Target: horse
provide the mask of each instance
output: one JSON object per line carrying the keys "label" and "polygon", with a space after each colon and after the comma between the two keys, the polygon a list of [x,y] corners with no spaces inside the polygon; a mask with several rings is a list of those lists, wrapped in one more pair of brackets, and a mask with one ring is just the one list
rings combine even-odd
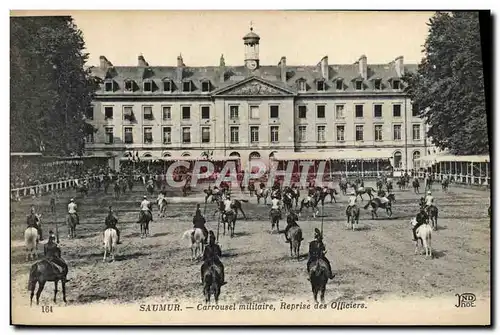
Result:
{"label": "horse", "polygon": [[213,295],[216,304],[218,304],[219,297],[220,295],[222,282],[221,277],[221,269],[217,265],[212,262],[210,262],[208,266],[203,273],[203,286],[204,286],[203,290],[205,298],[205,303],[209,304],[210,302],[211,295]]}
{"label": "horse", "polygon": [[353,184],[353,186],[355,190],[356,198],[359,196],[363,202],[363,200],[364,200],[362,196],[363,194],[367,194],[369,196],[370,200],[374,198],[373,193],[375,193],[375,190],[371,187],[362,187],[364,186],[358,187],[357,184]]}
{"label": "horse", "polygon": [[442,181],[441,186],[442,184],[442,191],[446,192],[447,190],[448,192],[448,189],[450,181],[449,177],[445,177]]}
{"label": "horse", "polygon": [[121,193],[125,194],[127,190],[127,184],[126,180],[123,180],[121,186]]}
{"label": "horse", "polygon": [[328,281],[328,270],[327,266],[323,260],[319,256],[320,252],[320,248],[317,241],[311,241],[309,248],[309,254],[313,259],[310,264],[308,272],[314,299],[315,303],[318,303],[317,296],[320,291],[320,298],[322,304],[325,300],[324,297],[325,297],[326,285]]}
{"label": "horse", "polygon": [[260,204],[260,199],[263,198],[264,200],[264,205],[267,205],[267,199],[270,195],[270,190],[266,188],[262,188],[258,191],[256,190],[254,191],[257,198],[257,203]]}
{"label": "horse", "polygon": [[283,193],[283,200],[282,198],[284,209],[288,212],[290,212],[292,210],[293,204],[293,198],[292,194],[288,191],[287,191]]}
{"label": "horse", "polygon": [[400,190],[402,190],[406,189],[406,178],[403,176],[402,175],[398,181],[397,180],[397,185],[398,185]]}
{"label": "horse", "polygon": [[387,180],[386,183],[386,185],[387,193],[391,193],[393,189],[392,181],[391,180]]}
{"label": "horse", "polygon": [[54,290],[54,296],[53,300],[55,304],[56,302],[57,291],[58,285],[58,281],[61,281],[62,286],[63,300],[66,304],[66,280],[67,274],[60,270],[58,266],[46,259],[39,261],[31,266],[28,282],[28,289],[31,293],[30,294],[30,306],[32,306],[32,302],[37,282],[38,284],[38,289],[36,295],[36,304],[39,305],[39,299],[42,292],[47,281],[50,282],[54,282],[55,285]]}
{"label": "horse", "polygon": [[159,217],[165,217],[166,213],[167,206],[167,202],[166,198],[162,196],[163,197],[158,197],[157,202],[158,200],[159,213]]}
{"label": "horse", "polygon": [[76,215],[77,214],[72,213],[67,215],[66,221],[68,228],[68,238],[72,239],[76,237],[76,226],[78,223],[78,219]]}
{"label": "horse", "polygon": [[208,189],[204,189],[203,191],[205,194],[205,204],[207,204],[209,198],[211,197],[211,203],[215,202],[219,200],[220,200],[221,196],[220,192],[216,193],[214,193],[212,189],[209,187]]}
{"label": "horse", "polygon": [[150,183],[148,183],[146,187],[146,189],[149,194],[149,195],[153,195],[154,189],[154,184]]}
{"label": "horse", "polygon": [[337,195],[338,194],[336,190],[337,189],[327,187],[323,188],[319,187],[316,187],[316,190],[319,190],[320,194],[320,199],[323,207],[325,199],[328,194],[331,198],[330,203],[336,202],[335,195]]}
{"label": "horse", "polygon": [[82,184],[80,185],[76,185],[75,187],[77,192],[78,192],[83,196],[87,196],[88,194],[88,190],[89,190],[87,185],[86,184]]}
{"label": "horse", "polygon": [[300,249],[301,241],[303,240],[302,236],[302,232],[301,228],[297,225],[291,227],[288,231],[287,236],[290,242],[290,257],[294,257],[294,252],[298,260],[300,260]]}
{"label": "horse", "polygon": [[281,212],[280,214],[279,210],[275,210],[273,209],[270,214],[271,222],[272,225],[271,234],[274,230],[275,225],[278,233],[279,233],[279,221],[281,217]]}
{"label": "horse", "polygon": [[127,182],[130,193],[131,192],[133,188],[134,183],[133,176],[129,176],[131,177],[127,178]]}
{"label": "horse", "polygon": [[[432,233],[432,229],[428,223],[425,223],[418,227],[416,232],[417,238],[415,249],[415,256],[418,252],[418,241],[420,240],[425,253],[426,258],[427,257],[431,257],[432,259],[431,237]],[[412,218],[410,222],[412,229],[417,223],[416,218]]]}
{"label": "horse", "polygon": [[438,208],[434,205],[426,206],[425,202],[425,198],[421,197],[420,200],[420,209],[425,208],[428,215],[429,220],[433,229],[433,230],[437,231],[438,227],[437,223],[438,215]]}
{"label": "horse", "polygon": [[[247,203],[248,203],[248,200],[244,199],[234,199],[233,198],[231,207],[235,210],[235,212],[236,216],[239,210],[243,215],[245,220],[247,219],[247,218],[243,210],[242,209],[242,202]],[[214,213],[214,217],[216,213],[219,212],[221,213],[224,212],[224,202],[221,200],[217,200],[217,208]]]}
{"label": "horse", "polygon": [[344,196],[347,194],[348,183],[347,179],[342,178],[339,183],[339,187],[341,191]]}
{"label": "horse", "polygon": [[392,193],[387,196],[388,202],[384,203],[382,203],[380,198],[375,198],[369,201],[364,207],[364,209],[368,209],[369,206],[373,207],[372,208],[371,212],[372,216],[373,220],[375,216],[377,217],[379,216],[375,213],[379,207],[386,210],[386,212],[390,218],[392,215],[392,202],[395,202],[395,197]]}
{"label": "horse", "polygon": [[360,212],[358,206],[356,205],[354,205],[350,207],[348,211],[346,211],[347,223],[349,224],[350,222],[351,226],[351,228],[354,232],[355,228],[354,223],[357,227],[359,224],[359,216]]}
{"label": "horse", "polygon": [[119,199],[120,197],[120,192],[121,188],[119,182],[117,182],[119,181],[115,182],[114,187],[114,191],[115,199]]}
{"label": "horse", "polygon": [[319,210],[318,205],[320,200],[318,197],[314,196],[309,199],[305,198],[301,200],[301,204],[298,212],[300,217],[303,207],[310,208],[313,210],[313,218],[316,218],[316,216],[319,212]]}
{"label": "horse", "polygon": [[144,238],[150,235],[149,228],[149,224],[152,220],[152,214],[151,210],[147,211],[142,211],[142,213],[141,217],[139,221],[140,224],[141,238]]}
{"label": "horse", "polygon": [[194,229],[190,229],[184,232],[182,236],[182,239],[189,239],[190,243],[191,253],[191,260],[194,261],[194,260],[199,258],[203,255],[203,251],[204,247],[203,242],[205,238],[203,231],[204,230],[198,229],[200,228],[196,228]]}
{"label": "horse", "polygon": [[377,190],[380,191],[383,189],[383,181],[381,179],[377,179],[376,184]]}
{"label": "horse", "polygon": [[108,253],[111,257],[111,259],[114,263],[115,257],[114,258],[118,238],[117,233],[115,229],[111,228],[108,228],[104,231],[103,236],[104,251],[103,262],[107,261],[106,260],[106,257]]}
{"label": "horse", "polygon": [[416,178],[415,178],[412,183],[413,189],[414,187],[414,191],[417,195],[419,192],[419,186],[420,188],[419,180]]}
{"label": "horse", "polygon": [[39,244],[38,230],[33,227],[29,227],[25,230],[24,235],[25,245],[27,252],[26,260],[29,261],[30,259],[34,260],[34,259],[38,258],[37,252],[38,242]]}
{"label": "horse", "polygon": [[235,211],[231,211],[229,212],[224,214],[222,219],[223,227],[223,235],[225,235],[226,231],[226,225],[227,223],[228,234],[229,232],[231,238],[235,237],[234,236],[234,233],[237,216],[236,212]]}

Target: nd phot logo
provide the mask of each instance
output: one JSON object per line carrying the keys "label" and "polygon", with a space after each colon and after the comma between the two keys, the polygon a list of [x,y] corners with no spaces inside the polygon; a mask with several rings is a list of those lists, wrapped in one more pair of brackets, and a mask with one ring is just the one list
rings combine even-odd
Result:
{"label": "nd phot logo", "polygon": [[455,307],[459,308],[476,307],[475,303],[476,299],[476,298],[475,294],[471,293],[464,293],[462,294],[455,294],[455,295],[458,299],[458,301]]}

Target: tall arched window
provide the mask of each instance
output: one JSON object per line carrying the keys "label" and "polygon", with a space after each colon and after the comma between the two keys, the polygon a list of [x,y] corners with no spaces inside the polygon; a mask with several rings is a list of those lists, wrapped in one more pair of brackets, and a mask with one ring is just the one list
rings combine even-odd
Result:
{"label": "tall arched window", "polygon": [[420,167],[420,161],[416,161],[420,158],[421,155],[419,150],[413,152],[413,168],[415,169],[419,169]]}
{"label": "tall arched window", "polygon": [[402,155],[400,151],[396,151],[393,156],[394,158],[394,168],[398,168],[398,169],[402,168]]}
{"label": "tall arched window", "polygon": [[249,158],[250,160],[255,159],[259,159],[261,157],[259,153],[257,152],[252,152],[251,154],[250,152]]}

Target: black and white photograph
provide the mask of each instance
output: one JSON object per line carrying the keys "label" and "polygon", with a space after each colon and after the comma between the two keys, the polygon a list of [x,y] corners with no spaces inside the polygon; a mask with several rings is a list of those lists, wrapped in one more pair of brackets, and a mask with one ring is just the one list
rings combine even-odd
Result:
{"label": "black and white photograph", "polygon": [[35,326],[144,325],[491,325],[492,166],[491,41],[491,13],[487,11],[291,11],[64,10],[59,11],[11,10],[10,15],[10,160],[10,276],[11,324]]}

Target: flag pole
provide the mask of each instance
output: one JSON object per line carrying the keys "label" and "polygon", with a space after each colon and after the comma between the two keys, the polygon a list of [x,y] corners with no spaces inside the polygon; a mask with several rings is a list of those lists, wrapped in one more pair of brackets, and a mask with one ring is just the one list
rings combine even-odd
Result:
{"label": "flag pole", "polygon": [[221,215],[219,211],[217,226],[217,242],[218,244],[219,234],[220,218]]}

